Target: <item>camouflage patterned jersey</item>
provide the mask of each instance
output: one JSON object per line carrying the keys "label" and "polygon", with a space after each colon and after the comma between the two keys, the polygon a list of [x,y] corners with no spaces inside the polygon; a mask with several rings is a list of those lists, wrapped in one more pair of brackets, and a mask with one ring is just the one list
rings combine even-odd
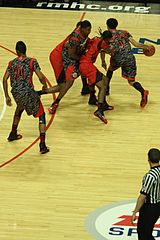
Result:
{"label": "camouflage patterned jersey", "polygon": [[116,68],[117,67],[122,67],[123,73],[122,73],[125,78],[125,76],[129,78],[135,77],[136,73],[136,62],[135,57],[131,51],[131,46],[129,40],[130,37],[132,37],[132,35],[126,31],[122,30],[118,30],[114,32],[112,32],[112,34],[113,36],[110,42],[111,42],[110,46],[111,58],[111,65]]}
{"label": "camouflage patterned jersey", "polygon": [[36,59],[31,58],[27,57],[18,57],[9,62],[7,70],[9,71],[10,75],[10,80],[12,89],[11,90],[13,96],[16,102],[18,107],[21,109],[25,109],[28,115],[36,115],[40,105],[40,100],[37,93],[34,89],[34,87],[32,81],[32,77],[33,73],[36,69],[40,69],[39,65]]}
{"label": "camouflage patterned jersey", "polygon": [[133,55],[131,51],[131,46],[129,42],[129,38],[133,36],[132,35],[126,31],[122,30],[118,30],[114,32],[112,32],[113,37],[112,37],[111,41],[110,39],[111,45],[110,43],[111,55],[112,59],[114,59],[117,64],[123,64],[121,63],[128,60],[125,59],[127,59],[129,55]]}
{"label": "camouflage patterned jersey", "polygon": [[85,45],[87,41],[88,38],[84,37],[80,32],[80,29],[78,28],[72,32],[68,38],[63,48],[62,54],[63,64],[64,68],[66,69],[69,65],[73,65],[73,66],[77,67],[77,71],[78,71],[78,67],[79,63],[77,60],[70,58],[69,53],[68,55],[68,50],[67,45],[70,44],[68,45],[72,48],[76,48],[76,51],[77,55],[81,56],[84,53],[80,51],[85,49]]}

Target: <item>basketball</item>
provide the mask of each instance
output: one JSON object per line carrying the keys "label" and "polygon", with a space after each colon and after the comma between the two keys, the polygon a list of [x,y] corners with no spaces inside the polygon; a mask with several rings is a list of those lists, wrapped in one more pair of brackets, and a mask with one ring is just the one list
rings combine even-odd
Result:
{"label": "basketball", "polygon": [[150,50],[146,49],[143,49],[143,52],[145,56],[153,56],[155,53],[155,48],[152,44]]}

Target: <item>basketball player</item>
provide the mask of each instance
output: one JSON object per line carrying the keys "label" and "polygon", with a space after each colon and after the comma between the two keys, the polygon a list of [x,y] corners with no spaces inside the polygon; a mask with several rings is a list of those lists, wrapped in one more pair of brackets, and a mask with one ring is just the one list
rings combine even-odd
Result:
{"label": "basketball player", "polygon": [[39,120],[40,142],[39,147],[42,154],[49,152],[49,150],[45,143],[46,122],[44,109],[37,92],[34,89],[32,78],[33,72],[35,72],[43,86],[43,90],[47,90],[47,85],[44,76],[40,70],[39,64],[38,64],[37,60],[26,56],[26,46],[24,42],[18,41],[16,44],[16,50],[18,57],[9,62],[8,66],[3,78],[3,86],[6,99],[6,104],[11,107],[11,99],[8,92],[8,84],[7,80],[8,80],[10,76],[11,87],[11,91],[14,99],[17,105],[14,115],[12,129],[8,137],[8,141],[12,141],[21,139],[22,135],[18,134],[17,131],[18,125],[20,121],[22,113],[23,113],[24,109],[28,115],[33,115],[36,119],[38,116]]}
{"label": "basketball player", "polygon": [[52,93],[59,92],[59,94],[57,98],[52,104],[49,109],[48,109],[51,114],[54,114],[57,108],[60,101],[69,89],[73,84],[74,80],[80,75],[79,72],[78,66],[80,57],[84,51],[86,42],[91,31],[91,24],[89,21],[85,20],[85,21],[81,22],[79,27],[72,32],[69,36],[54,49],[53,50],[50,55],[50,61],[56,76],[57,85],[52,87],[47,90],[47,93]]}
{"label": "basketball player", "polygon": [[79,68],[81,75],[87,77],[89,86],[94,86],[96,85],[99,90],[98,95],[98,108],[94,113],[94,115],[98,117],[99,119],[105,123],[107,123],[107,120],[104,115],[104,110],[112,110],[113,108],[112,106],[108,105],[105,99],[105,93],[108,82],[108,78],[99,71],[94,64],[96,60],[99,53],[103,50],[103,51],[107,51],[107,47],[109,47],[109,42],[112,37],[112,33],[108,31],[104,31],[101,35],[101,37],[96,37],[90,40],[87,46],[87,48],[84,55],[80,58],[80,63]]}
{"label": "basketball player", "polygon": [[[95,92],[95,87],[92,87],[88,85],[87,78],[83,76],[81,76],[82,84],[82,86],[81,95],[85,95],[90,94],[89,100],[88,103],[90,105],[97,105],[98,103],[95,93],[96,91]],[[81,23],[81,21],[79,21],[76,26],[77,27],[79,27]]]}
{"label": "basketball player", "polygon": [[[117,30],[118,22],[115,18],[111,18],[106,21],[106,22],[108,30],[112,33],[113,36],[111,42],[110,46],[111,54],[110,63],[109,67],[107,71],[107,76],[109,80],[109,83],[112,77],[114,71],[121,67],[122,71],[122,77],[127,79],[129,84],[133,87],[138,91],[140,92],[141,96],[141,98],[140,105],[143,109],[147,103],[148,94],[149,94],[148,90],[145,90],[139,82],[135,80],[136,74],[136,61],[135,57],[131,51],[131,47],[130,43],[134,45],[136,47],[144,49],[149,49],[152,47],[151,46],[140,43],[139,43],[133,39],[132,35],[128,32],[123,30]],[[106,69],[105,57],[105,53],[101,53],[102,62],[102,66]],[[109,84],[108,85],[106,94],[109,95]]]}
{"label": "basketball player", "polygon": [[[85,77],[81,76],[82,84],[81,96],[82,95],[86,95],[90,93],[90,90],[88,85],[87,80]],[[80,21],[76,24],[76,28],[78,28],[80,26],[82,21]]]}

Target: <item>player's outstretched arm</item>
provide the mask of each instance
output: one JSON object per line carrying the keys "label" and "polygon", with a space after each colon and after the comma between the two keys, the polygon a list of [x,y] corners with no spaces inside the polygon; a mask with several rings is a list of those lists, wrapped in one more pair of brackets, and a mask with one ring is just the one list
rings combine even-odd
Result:
{"label": "player's outstretched arm", "polygon": [[146,49],[150,50],[151,46],[149,45],[143,44],[138,42],[134,39],[131,37],[130,36],[129,40],[131,44],[138,48]]}
{"label": "player's outstretched arm", "polygon": [[44,75],[39,69],[36,69],[35,72],[38,77],[40,82],[41,82],[43,86],[43,90],[47,89],[46,77]]}

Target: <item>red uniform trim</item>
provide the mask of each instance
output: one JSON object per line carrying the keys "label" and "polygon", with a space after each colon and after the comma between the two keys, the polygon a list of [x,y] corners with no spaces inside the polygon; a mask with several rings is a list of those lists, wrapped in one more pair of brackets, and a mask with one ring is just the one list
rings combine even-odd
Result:
{"label": "red uniform trim", "polygon": [[129,81],[134,81],[135,79],[135,77],[128,77],[123,75],[122,77],[128,80]]}

